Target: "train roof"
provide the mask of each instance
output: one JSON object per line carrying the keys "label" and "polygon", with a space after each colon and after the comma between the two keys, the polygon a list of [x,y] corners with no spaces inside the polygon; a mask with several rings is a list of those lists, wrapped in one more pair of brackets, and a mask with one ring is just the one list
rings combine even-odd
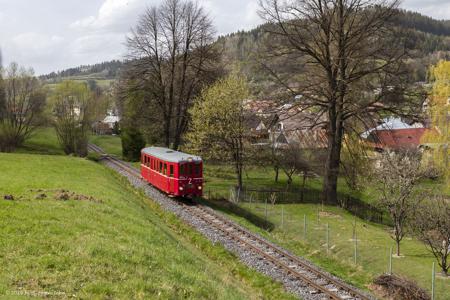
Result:
{"label": "train roof", "polygon": [[202,161],[201,157],[181,152],[173,150],[168,148],[158,147],[149,147],[143,149],[142,152],[149,155],[153,156],[165,161],[178,163],[182,162],[187,161],[201,162]]}

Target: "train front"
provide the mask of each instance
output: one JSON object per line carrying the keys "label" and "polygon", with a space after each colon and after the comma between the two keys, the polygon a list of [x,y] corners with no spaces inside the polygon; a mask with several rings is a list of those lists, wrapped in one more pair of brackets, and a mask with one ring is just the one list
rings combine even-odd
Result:
{"label": "train front", "polygon": [[197,157],[190,157],[185,161],[179,162],[179,172],[178,191],[180,196],[201,197],[203,194],[203,163],[200,157],[196,156]]}

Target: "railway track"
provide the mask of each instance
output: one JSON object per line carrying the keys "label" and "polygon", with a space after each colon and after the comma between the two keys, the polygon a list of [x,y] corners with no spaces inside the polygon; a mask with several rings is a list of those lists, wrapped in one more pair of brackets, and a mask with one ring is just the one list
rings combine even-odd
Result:
{"label": "railway track", "polygon": [[[199,222],[212,229],[218,234],[224,238],[233,241],[242,250],[244,249],[273,267],[278,271],[284,273],[291,281],[295,279],[310,296],[309,299],[355,299],[368,300],[373,298],[353,287],[344,283],[340,280],[282,249],[240,226],[209,208],[195,202],[191,204],[185,203],[181,201],[175,201],[167,197],[167,201],[175,202],[182,207],[183,211],[187,212]],[[106,160],[133,178],[141,180],[140,172],[135,168],[115,157],[107,154],[99,147],[90,143],[88,149],[101,155],[102,159]]]}

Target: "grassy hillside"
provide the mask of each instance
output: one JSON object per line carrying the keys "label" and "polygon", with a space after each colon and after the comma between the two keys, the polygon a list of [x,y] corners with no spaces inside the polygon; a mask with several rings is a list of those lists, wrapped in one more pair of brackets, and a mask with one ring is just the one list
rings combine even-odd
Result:
{"label": "grassy hillside", "polygon": [[[389,249],[391,245],[395,249],[393,240],[389,236],[389,227],[372,223],[354,217],[344,210],[337,207],[308,204],[269,205],[268,221],[275,226],[273,231],[266,231],[257,227],[243,217],[242,213],[247,212],[263,221],[265,213],[264,204],[242,203],[237,211],[222,201],[215,201],[205,200],[205,204],[210,205],[222,211],[243,225],[261,234],[301,256],[306,257],[331,272],[363,288],[368,286],[374,278],[387,270]],[[418,282],[424,288],[429,290],[431,286],[430,269],[434,259],[431,253],[427,251],[425,245],[409,235],[402,243],[402,258],[394,258],[393,264],[395,273],[400,274]],[[230,166],[205,164],[205,191],[207,195],[211,192],[211,198],[228,198],[230,189],[235,183],[234,169]],[[254,187],[263,188],[271,187],[282,189],[286,186],[287,178],[281,172],[278,184],[274,182],[274,172],[271,168],[253,167],[246,170],[244,178],[244,182]],[[95,141],[102,147],[111,149],[114,153],[120,153],[120,146],[118,137],[97,137]],[[437,276],[436,285],[437,299],[446,299],[446,292],[450,287],[450,280]],[[446,194],[450,196],[450,188],[438,182],[425,181],[421,185],[422,189],[441,190]],[[377,192],[374,186],[368,186],[360,196],[365,202],[373,202],[377,197]],[[358,266],[353,265],[354,244],[351,240],[355,221],[358,234]],[[332,250],[328,256],[324,248],[327,222],[331,229],[330,237]],[[311,178],[306,182],[309,187],[319,192],[322,186],[320,178]],[[306,241],[303,235],[303,228],[304,215],[306,215],[308,226],[308,232]],[[343,180],[338,189],[343,193],[350,193]],[[301,183],[301,177],[295,176],[293,184],[298,187]],[[319,207],[324,210],[321,214],[319,225],[317,221],[317,211]],[[285,220],[281,223],[282,209]]]}
{"label": "grassy hillside", "polygon": [[[264,297],[271,298],[289,298],[281,289],[279,285],[245,268],[232,256],[220,247],[212,245],[180,222],[172,215],[161,211],[157,206],[129,187],[124,181],[111,171],[91,161],[72,157],[22,154],[0,154],[0,266],[0,295],[16,298],[21,295],[38,297],[51,296],[57,297],[102,298],[140,299],[149,298],[235,299]],[[3,200],[3,195],[13,195],[14,200]]]}

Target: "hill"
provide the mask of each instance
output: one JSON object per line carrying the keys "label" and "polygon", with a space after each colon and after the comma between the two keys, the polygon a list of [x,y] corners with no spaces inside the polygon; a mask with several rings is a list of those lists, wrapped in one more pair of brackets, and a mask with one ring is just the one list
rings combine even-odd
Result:
{"label": "hill", "polygon": [[[237,299],[260,297],[270,298],[274,295],[289,298],[278,285],[242,265],[222,248],[212,245],[202,237],[132,189],[121,179],[111,171],[89,160],[55,155],[0,154],[0,229],[0,297],[17,298],[21,296],[64,298],[74,297],[83,298],[146,299],[150,298]],[[4,200],[4,195],[13,195],[14,200]]]}
{"label": "hill", "polygon": [[[399,27],[405,31],[408,35],[407,47],[411,52],[413,56],[410,62],[412,70],[415,74],[415,81],[426,81],[428,66],[434,63],[439,59],[445,58],[450,59],[450,20],[437,20],[419,13],[403,10],[399,10],[399,14],[393,21],[393,25]],[[248,31],[239,31],[218,37],[217,42],[223,49],[224,58],[227,66],[232,67],[238,67],[242,72],[248,76],[251,81],[257,84],[263,84],[269,77],[263,74],[252,64],[255,55],[261,52],[260,45],[264,40],[269,38],[266,31],[270,24],[264,24]],[[49,84],[56,83],[63,79],[84,80],[95,80],[102,86],[107,87],[119,74],[121,69],[125,66],[126,62],[116,60],[108,62],[104,62],[92,65],[84,65],[40,76],[40,79]]]}

